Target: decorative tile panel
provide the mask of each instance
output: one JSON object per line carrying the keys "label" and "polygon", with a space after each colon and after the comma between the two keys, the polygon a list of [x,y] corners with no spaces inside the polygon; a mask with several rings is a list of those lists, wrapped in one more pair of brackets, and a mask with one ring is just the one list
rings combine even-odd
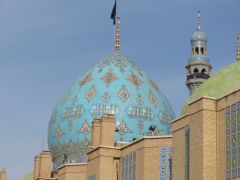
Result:
{"label": "decorative tile panel", "polygon": [[140,87],[142,83],[141,79],[137,77],[137,75],[132,72],[128,78],[128,81],[132,83],[135,87],[139,88]]}
{"label": "decorative tile panel", "polygon": [[236,178],[237,176],[237,132],[236,115],[236,104],[235,104],[231,106],[231,125],[232,141],[232,178]]}
{"label": "decorative tile panel", "polygon": [[122,120],[119,125],[118,128],[118,133],[122,136],[126,134],[127,133],[132,133],[132,132],[126,124],[124,120]]}
{"label": "decorative tile panel", "polygon": [[83,115],[84,111],[84,109],[83,105],[76,105],[78,106],[68,107],[64,110],[64,111],[62,115],[62,119],[65,120],[71,120],[79,118]]}
{"label": "decorative tile panel", "polygon": [[97,92],[94,86],[86,92],[85,96],[89,103],[97,94]]}
{"label": "decorative tile panel", "polygon": [[160,150],[160,180],[166,180],[167,174],[167,149],[166,147],[162,147]]}
{"label": "decorative tile panel", "polygon": [[230,107],[227,107],[226,110],[226,177],[227,179],[231,179],[231,126],[230,111]]}
{"label": "decorative tile panel", "polygon": [[61,127],[59,126],[58,126],[55,132],[55,135],[58,139],[62,137],[64,134],[62,131]]}
{"label": "decorative tile panel", "polygon": [[148,96],[151,103],[156,107],[158,104],[158,100],[154,94],[150,91],[149,96]]}
{"label": "decorative tile panel", "polygon": [[131,119],[144,120],[152,120],[154,117],[153,113],[151,109],[143,106],[130,106],[127,110],[128,117]]}
{"label": "decorative tile panel", "polygon": [[172,147],[169,147],[169,172],[168,170],[169,174],[168,172],[169,176],[168,175],[169,179],[170,180],[172,180]]}
{"label": "decorative tile panel", "polygon": [[92,117],[93,118],[100,118],[102,115],[107,114],[117,115],[119,111],[119,106],[115,104],[95,104],[97,105],[93,105],[93,107],[92,107],[90,112]]}
{"label": "decorative tile panel", "polygon": [[109,92],[108,91],[106,92],[105,93],[102,97],[102,99],[104,102],[108,102],[110,99]]}
{"label": "decorative tile panel", "polygon": [[126,88],[126,87],[124,84],[120,90],[119,89],[118,95],[123,102],[125,102],[130,96],[130,94]]}
{"label": "decorative tile panel", "polygon": [[85,84],[86,84],[92,80],[92,74],[90,73],[86,75],[83,79],[79,81],[79,85],[81,89]]}
{"label": "decorative tile panel", "polygon": [[91,128],[87,121],[85,119],[85,121],[82,125],[82,126],[78,132],[83,134],[86,135],[90,134],[91,130]]}
{"label": "decorative tile panel", "polygon": [[237,141],[238,155],[238,159],[237,157],[238,161],[238,177],[240,177],[240,102],[238,102],[237,107]]}
{"label": "decorative tile panel", "polygon": [[133,152],[121,158],[121,180],[135,180],[136,176],[136,152]]}
{"label": "decorative tile panel", "polygon": [[142,105],[144,103],[144,99],[140,96],[142,95],[138,95],[137,99],[136,100],[137,104]]}
{"label": "decorative tile panel", "polygon": [[104,81],[107,86],[109,85],[114,81],[118,79],[114,73],[113,72],[111,68],[101,79],[103,81]]}
{"label": "decorative tile panel", "polygon": [[160,150],[160,180],[172,180],[172,148],[171,146],[169,147],[161,147]]}

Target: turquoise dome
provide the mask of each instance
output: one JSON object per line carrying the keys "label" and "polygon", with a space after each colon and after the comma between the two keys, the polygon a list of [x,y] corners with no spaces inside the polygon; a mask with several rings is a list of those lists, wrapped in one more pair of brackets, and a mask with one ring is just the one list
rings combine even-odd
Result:
{"label": "turquoise dome", "polygon": [[[56,169],[65,159],[69,162],[83,162],[87,160],[85,154],[89,149],[89,144],[91,140],[91,126],[94,118],[100,118],[103,114],[108,113],[115,115],[116,119],[116,125],[119,130],[116,134],[115,141],[131,142],[134,138],[138,138],[143,135],[167,135],[171,133],[170,121],[176,117],[167,99],[156,84],[152,80],[148,78],[142,70],[127,57],[115,52],[105,57],[80,78],[67,90],[65,94],[60,100],[56,106],[51,116],[49,124],[48,140],[48,144],[53,156],[54,168]],[[157,128],[153,132],[148,129],[152,124]]]}
{"label": "turquoise dome", "polygon": [[196,41],[203,41],[207,42],[208,40],[208,39],[205,33],[200,31],[196,31],[198,32],[194,32],[191,38],[191,42]]}

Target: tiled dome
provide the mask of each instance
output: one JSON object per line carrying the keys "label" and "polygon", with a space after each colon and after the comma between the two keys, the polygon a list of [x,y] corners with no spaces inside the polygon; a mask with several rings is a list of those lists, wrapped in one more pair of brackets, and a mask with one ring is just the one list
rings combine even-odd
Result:
{"label": "tiled dome", "polygon": [[[89,143],[91,140],[91,126],[94,118],[99,118],[105,113],[115,114],[116,122],[120,132],[116,133],[115,141],[121,141],[128,142],[145,134],[150,135],[163,135],[170,134],[170,121],[175,117],[172,109],[167,99],[156,84],[146,76],[144,72],[127,57],[116,52],[104,58],[73,84],[71,88],[67,90],[66,94],[60,99],[53,112],[49,123],[48,142],[49,147],[53,155],[54,168],[57,168],[62,162],[64,158],[71,162],[82,162],[86,161],[85,154],[89,149]],[[156,129],[153,133],[148,130],[151,125],[155,125]]]}

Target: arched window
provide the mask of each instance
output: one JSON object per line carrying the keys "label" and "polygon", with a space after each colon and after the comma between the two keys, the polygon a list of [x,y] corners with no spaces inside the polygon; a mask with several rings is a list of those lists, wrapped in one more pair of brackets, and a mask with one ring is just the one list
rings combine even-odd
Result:
{"label": "arched window", "polygon": [[199,47],[197,47],[195,48],[196,54],[199,54]]}
{"label": "arched window", "polygon": [[201,73],[203,74],[206,74],[206,70],[204,69],[203,68]]}
{"label": "arched window", "polygon": [[201,54],[204,55],[205,54],[204,49],[205,48],[201,47]]}
{"label": "arched window", "polygon": [[196,74],[199,72],[197,68],[195,68],[194,71],[195,75]]}

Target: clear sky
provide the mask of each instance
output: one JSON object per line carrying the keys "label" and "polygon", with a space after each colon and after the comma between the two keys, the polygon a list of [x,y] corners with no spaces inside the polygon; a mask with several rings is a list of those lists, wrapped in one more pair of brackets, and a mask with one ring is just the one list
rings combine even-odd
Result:
{"label": "clear sky", "polygon": [[[49,118],[56,103],[70,84],[97,62],[100,58],[113,51],[113,27],[110,16],[114,0],[30,0],[0,0],[0,167],[6,167],[8,171],[8,180],[21,180],[24,175],[32,171],[34,156],[41,151],[41,141],[43,134],[46,138]],[[198,9],[202,10],[202,31],[206,32],[209,39],[208,48],[208,55],[215,72],[235,60],[236,36],[240,31],[240,0],[234,0],[130,0],[132,1],[118,0],[119,13],[121,17],[121,52],[132,58],[160,87],[171,103],[177,116],[178,116],[184,103],[188,96],[188,91],[185,85],[186,72],[185,66],[191,53],[190,38],[197,26],[196,19]]]}

